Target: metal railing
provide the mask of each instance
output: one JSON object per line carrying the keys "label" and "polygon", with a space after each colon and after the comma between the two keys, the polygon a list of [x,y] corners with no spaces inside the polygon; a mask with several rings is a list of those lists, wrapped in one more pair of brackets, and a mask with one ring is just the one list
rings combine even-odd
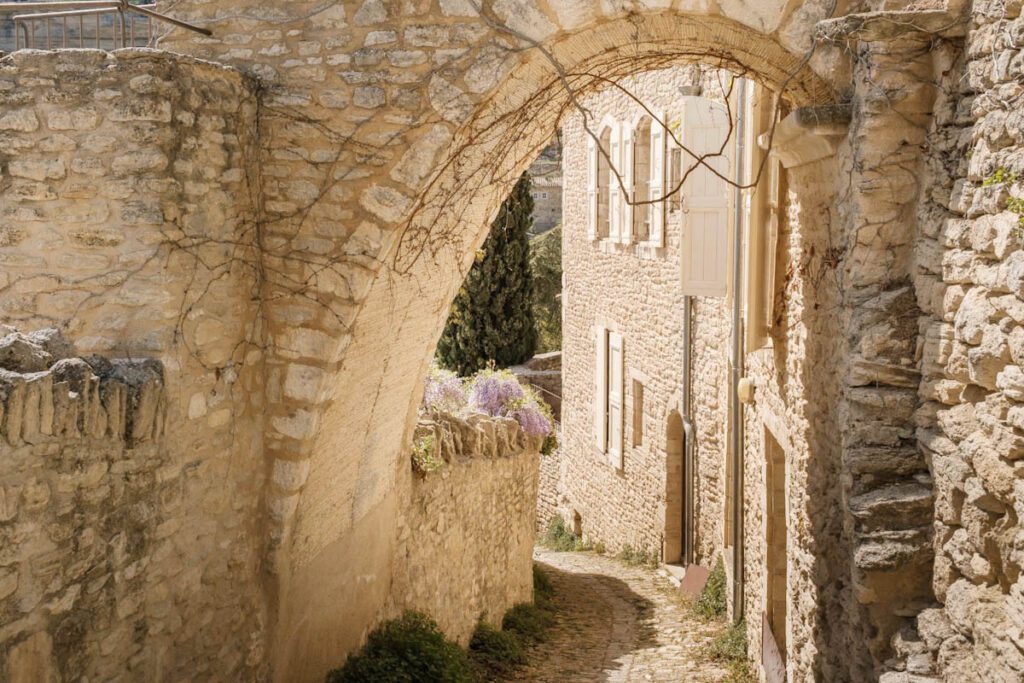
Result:
{"label": "metal railing", "polygon": [[0,2],[0,50],[78,48],[116,49],[126,47],[153,47],[155,39],[154,22],[163,22],[210,36],[209,30],[171,18],[156,11],[157,4],[132,4],[127,0],[57,0],[48,2]]}

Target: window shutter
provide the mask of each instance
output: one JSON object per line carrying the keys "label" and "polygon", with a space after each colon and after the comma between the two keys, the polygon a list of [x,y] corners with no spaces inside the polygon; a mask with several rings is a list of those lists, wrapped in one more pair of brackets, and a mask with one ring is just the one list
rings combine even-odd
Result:
{"label": "window shutter", "polygon": [[650,205],[650,219],[649,242],[658,247],[663,246],[664,242],[665,202],[659,199],[665,194],[666,144],[666,137],[663,124],[667,124],[668,114],[663,112],[661,121],[652,121],[650,136],[650,149],[651,153],[650,170],[650,187],[649,198],[659,200]]}
{"label": "window shutter", "polygon": [[607,451],[607,431],[608,421],[607,417],[608,397],[608,364],[607,360],[608,340],[608,332],[606,328],[599,326],[595,326],[595,359],[594,422],[594,429],[597,448],[603,453]]}
{"label": "window shutter", "polygon": [[772,316],[771,309],[774,296],[774,255],[778,225],[777,212],[777,185],[776,160],[758,145],[757,140],[770,131],[774,113],[772,95],[764,88],[756,87],[751,106],[748,144],[750,156],[749,163],[750,174],[748,182],[752,181],[763,163],[763,170],[754,191],[751,212],[747,215],[745,255],[745,295],[744,299],[745,319],[745,347],[749,353],[767,345]]}
{"label": "window shutter", "polygon": [[730,205],[731,185],[711,171],[707,165],[711,165],[719,174],[729,177],[733,167],[727,154],[731,147],[726,143],[722,154],[717,154],[730,130],[728,112],[721,106],[703,97],[689,96],[685,98],[683,142],[693,155],[716,154],[698,165],[695,158],[687,154],[686,164],[693,168],[684,187],[683,234],[681,253],[681,285],[683,295],[718,297],[726,296],[728,288],[728,269],[731,242]]}
{"label": "window shutter", "polygon": [[597,233],[598,209],[598,172],[599,164],[597,143],[594,138],[588,135],[587,148],[587,236],[590,241],[596,239]]}
{"label": "window shutter", "polygon": [[616,125],[612,127],[609,154],[610,162],[609,171],[609,238],[613,241],[619,241],[620,233],[621,211],[620,203],[621,197],[620,181],[618,175],[621,164],[621,127]]}
{"label": "window shutter", "polygon": [[769,217],[767,223],[767,232],[765,241],[764,294],[764,303],[766,334],[774,325],[774,313],[776,270],[776,264],[778,244],[778,235],[782,218],[783,204],[782,181],[781,177],[782,167],[779,161],[773,157],[769,159]]}
{"label": "window shutter", "polygon": [[620,166],[622,170],[622,181],[625,188],[622,204],[622,216],[620,232],[620,240],[624,245],[632,242],[634,206],[632,202],[635,201],[633,180],[635,164],[632,124],[628,123],[622,123],[622,162]]}
{"label": "window shutter", "polygon": [[609,333],[608,338],[608,430],[608,452],[610,465],[620,470],[623,465],[623,447],[624,443],[623,412],[624,379],[623,374],[623,344],[622,335],[615,333]]}

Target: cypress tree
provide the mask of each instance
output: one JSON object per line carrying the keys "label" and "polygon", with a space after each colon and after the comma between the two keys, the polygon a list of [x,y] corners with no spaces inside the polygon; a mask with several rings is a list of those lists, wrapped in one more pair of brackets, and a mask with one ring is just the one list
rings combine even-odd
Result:
{"label": "cypress tree", "polygon": [[466,377],[493,363],[496,367],[506,367],[523,362],[534,355],[537,340],[532,307],[533,291],[530,264],[529,231],[532,225],[533,200],[530,193],[532,185],[529,175],[524,173],[502,205],[485,242],[452,305],[447,323],[438,345],[437,356],[439,364]]}

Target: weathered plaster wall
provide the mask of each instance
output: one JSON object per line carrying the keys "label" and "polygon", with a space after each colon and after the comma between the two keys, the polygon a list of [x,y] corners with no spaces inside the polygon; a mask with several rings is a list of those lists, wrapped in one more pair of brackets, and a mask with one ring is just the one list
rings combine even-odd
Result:
{"label": "weathered plaster wall", "polygon": [[0,444],[3,496],[12,515],[2,519],[5,586],[17,578],[18,589],[4,595],[0,650],[8,652],[50,624],[53,651],[65,657],[68,643],[82,645],[73,657],[99,679],[115,673],[141,678],[254,678],[266,671],[264,634],[268,619],[259,570],[264,535],[259,502],[266,475],[261,449],[260,351],[245,343],[255,326],[255,186],[250,177],[256,106],[250,81],[230,69],[185,57],[143,50],[108,53],[86,50],[54,53],[22,52],[0,59],[0,317],[24,330],[57,325],[77,346],[77,353],[151,360],[162,366],[163,439],[132,445],[112,436],[47,437],[28,445],[7,434]]}
{"label": "weathered plaster wall", "polygon": [[432,421],[420,422],[416,435],[434,434],[446,464],[438,470],[419,475],[406,466],[399,475],[402,503],[399,522],[390,601],[398,609],[413,609],[429,613],[449,636],[466,645],[481,618],[498,627],[506,611],[516,604],[533,600],[532,574],[538,480],[541,439],[528,437],[514,420],[476,416],[466,421],[439,415]]}
{"label": "weathered plaster wall", "polygon": [[[914,262],[921,317],[920,367],[922,374],[917,434],[935,484],[933,591],[939,605],[924,610],[916,620],[916,632],[907,629],[895,642],[903,672],[959,681],[1020,680],[1024,675],[1024,602],[1021,579],[1021,502],[1024,498],[1019,460],[1024,454],[1024,373],[1024,286],[1024,244],[1020,208],[1014,209],[1013,198],[1024,196],[1024,125],[1020,114],[1024,99],[1024,24],[1019,3],[979,1],[972,4],[970,30],[959,58],[955,45],[945,49],[935,71],[940,87],[927,143],[929,191],[919,207],[918,242]],[[902,674],[887,674],[886,681],[906,681]]]}

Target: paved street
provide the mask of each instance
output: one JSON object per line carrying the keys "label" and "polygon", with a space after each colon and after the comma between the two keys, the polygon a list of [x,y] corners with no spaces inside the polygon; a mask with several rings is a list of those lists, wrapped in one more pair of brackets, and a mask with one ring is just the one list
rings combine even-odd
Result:
{"label": "paved street", "polygon": [[559,552],[538,549],[534,556],[551,578],[556,590],[557,622],[546,641],[531,649],[529,664],[516,672],[511,680],[559,683],[659,681],[676,683],[685,682],[721,681],[728,675],[724,668],[708,660],[704,650],[716,631],[716,625],[703,623],[682,607],[668,579],[647,568],[629,566],[620,561],[591,553]]}

